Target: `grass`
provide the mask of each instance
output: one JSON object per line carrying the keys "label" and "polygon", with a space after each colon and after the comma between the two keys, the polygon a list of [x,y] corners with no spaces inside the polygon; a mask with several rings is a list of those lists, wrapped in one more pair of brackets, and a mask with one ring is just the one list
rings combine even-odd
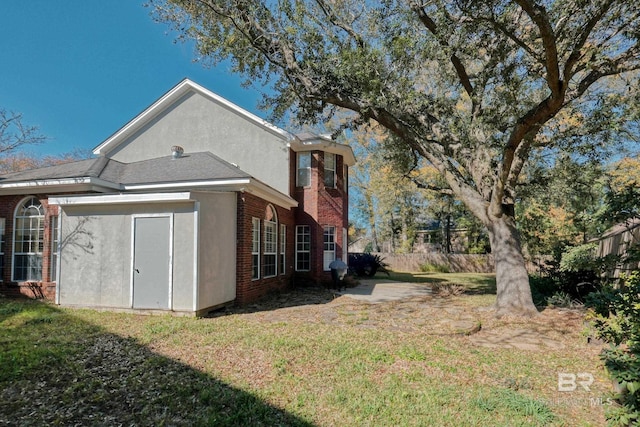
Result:
{"label": "grass", "polygon": [[[603,405],[593,404],[609,388],[595,349],[587,347],[580,330],[562,330],[564,349],[549,351],[527,351],[510,348],[471,346],[468,336],[434,334],[428,327],[431,315],[403,304],[371,306],[344,301],[283,310],[235,311],[223,316],[199,319],[167,316],[151,316],[58,308],[41,302],[0,298],[0,424],[17,425],[85,424],[98,425],[264,425],[497,426],[602,425]],[[557,372],[591,372],[596,378],[590,392],[558,393]],[[475,291],[491,288],[491,277],[483,275],[443,275],[425,274],[413,280],[431,283],[438,278],[465,285]],[[484,304],[490,295],[471,294],[437,301],[445,307],[476,307]],[[483,319],[483,329],[506,327],[505,321]],[[540,325],[550,328],[560,327],[549,322]],[[529,322],[522,322],[515,327],[524,328]]]}
{"label": "grass", "polygon": [[[428,272],[404,272],[390,271],[389,279],[404,282],[438,284],[454,284],[463,286],[468,294],[496,294],[496,285],[495,274],[487,273],[450,273]],[[379,276],[383,279],[387,276]]]}

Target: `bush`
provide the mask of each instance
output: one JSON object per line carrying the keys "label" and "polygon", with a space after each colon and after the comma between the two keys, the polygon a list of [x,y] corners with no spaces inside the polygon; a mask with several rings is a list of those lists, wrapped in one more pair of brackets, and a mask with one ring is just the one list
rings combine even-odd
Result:
{"label": "bush", "polygon": [[617,386],[616,393],[614,397],[620,405],[607,412],[607,417],[611,426],[618,426],[637,425],[640,421],[640,272],[636,272],[623,278],[619,284],[606,284],[598,291],[590,295],[587,300],[593,324],[597,331],[598,337],[612,344],[611,348],[603,351],[601,356],[609,374]]}
{"label": "bush", "polygon": [[440,264],[425,263],[420,265],[420,271],[423,272],[429,272],[446,273],[450,273],[450,269],[448,265]]}
{"label": "bush", "polygon": [[433,264],[429,262],[428,262],[424,264],[420,264],[420,271],[423,273],[451,273],[451,270],[450,270],[448,265],[440,264]]}
{"label": "bush", "polygon": [[564,252],[562,253],[559,268],[560,271],[564,272],[575,273],[595,270],[596,262],[596,257],[597,243],[590,243],[569,248]]}
{"label": "bush", "polygon": [[602,269],[602,260],[595,258],[595,251],[596,247],[593,243],[574,247],[569,247],[554,255],[554,259],[546,263],[542,270],[542,275],[532,277],[530,281],[534,303],[539,306],[546,306],[550,297],[559,294],[563,294],[572,301],[583,302],[586,296],[600,288],[600,273]]}
{"label": "bush", "polygon": [[360,277],[373,277],[379,271],[390,275],[386,268],[388,266],[379,255],[375,255],[368,253],[355,253],[349,254],[348,265],[350,270]]}

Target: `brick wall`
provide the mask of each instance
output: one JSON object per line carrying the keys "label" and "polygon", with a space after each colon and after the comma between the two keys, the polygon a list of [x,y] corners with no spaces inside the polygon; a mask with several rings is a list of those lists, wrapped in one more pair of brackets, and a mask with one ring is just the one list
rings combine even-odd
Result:
{"label": "brick wall", "polygon": [[12,281],[12,276],[14,217],[16,207],[24,200],[32,196],[14,195],[0,197],[0,218],[5,218],[4,261],[3,265],[2,282],[0,285],[0,293],[11,295],[24,295],[35,298],[44,298],[50,300],[55,300],[55,278],[51,278],[51,232],[50,228],[52,215],[58,215],[58,206],[48,206],[48,196],[43,194],[39,194],[34,196],[39,199],[42,204],[45,214],[44,223],[42,273],[42,280],[38,282],[16,282]]}
{"label": "brick wall", "polygon": [[[237,271],[236,286],[237,294],[236,301],[240,304],[246,304],[256,300],[272,291],[285,289],[290,285],[293,271],[295,222],[293,211],[273,205],[277,213],[278,248],[277,259],[278,272],[275,277],[264,278],[264,260],[262,256],[265,244],[264,239],[264,221],[269,203],[262,199],[248,193],[238,193],[237,202],[238,206],[237,213]],[[261,248],[260,279],[252,279],[252,218],[257,218],[261,220],[260,237]],[[287,228],[285,252],[285,273],[281,274],[279,261],[280,253],[280,224],[285,224]]]}
{"label": "brick wall", "polygon": [[[296,225],[309,225],[311,234],[311,272],[297,272],[296,276],[300,282],[314,281],[316,283],[330,281],[330,272],[325,272],[323,267],[324,261],[324,226],[335,226],[336,258],[345,259],[347,243],[343,241],[343,229],[348,228],[348,192],[345,188],[345,182],[348,178],[345,174],[344,162],[342,156],[336,155],[336,188],[329,188],[324,186],[324,151],[312,151],[311,164],[311,178],[309,187],[295,187],[292,193],[299,204],[296,215]],[[294,178],[297,174],[295,152],[292,156],[292,175]]]}

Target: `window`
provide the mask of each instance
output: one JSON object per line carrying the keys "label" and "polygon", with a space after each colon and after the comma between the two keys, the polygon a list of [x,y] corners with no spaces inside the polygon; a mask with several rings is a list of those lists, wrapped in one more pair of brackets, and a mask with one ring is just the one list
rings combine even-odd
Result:
{"label": "window", "polygon": [[324,254],[323,260],[324,270],[326,271],[330,270],[329,265],[331,262],[335,260],[335,227],[331,226],[325,226],[324,229]]}
{"label": "window", "polygon": [[280,259],[279,270],[281,275],[285,274],[286,270],[286,225],[282,224],[280,226]]}
{"label": "window", "polygon": [[307,187],[311,185],[311,153],[309,152],[297,153],[297,181],[296,185],[299,187]]}
{"label": "window", "polygon": [[49,269],[50,273],[50,281],[56,281],[58,252],[59,238],[58,216],[56,215],[50,217],[51,242],[50,265]]}
{"label": "window", "polygon": [[252,218],[252,279],[258,279],[260,276],[260,220],[257,218]]}
{"label": "window", "polygon": [[268,206],[266,216],[264,223],[264,277],[274,277],[277,273],[276,262],[277,256],[277,218],[275,210],[272,206]]}
{"label": "window", "polygon": [[14,227],[13,281],[38,281],[42,280],[42,262],[44,227],[44,213],[43,208],[40,202],[37,198],[30,198],[22,202],[16,209]]}
{"label": "window", "polygon": [[324,156],[324,183],[325,187],[332,188],[336,188],[336,155],[331,153],[326,153],[325,151]]}
{"label": "window", "polygon": [[5,238],[5,218],[0,218],[0,282],[5,280],[4,279],[4,258]]}
{"label": "window", "polygon": [[348,167],[345,163],[345,165],[343,165],[343,180],[342,178],[343,188],[344,192],[347,193],[348,189]]}
{"label": "window", "polygon": [[307,225],[296,226],[296,271],[310,271],[310,250],[311,242],[310,227]]}

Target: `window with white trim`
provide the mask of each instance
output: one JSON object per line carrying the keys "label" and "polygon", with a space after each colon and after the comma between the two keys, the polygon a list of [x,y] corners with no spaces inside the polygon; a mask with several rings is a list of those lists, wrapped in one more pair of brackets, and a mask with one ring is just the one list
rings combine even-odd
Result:
{"label": "window with white trim", "polygon": [[296,187],[307,187],[311,185],[311,152],[302,152],[297,154],[297,176]]}
{"label": "window with white trim", "polygon": [[343,182],[343,191],[346,193],[348,190],[348,167],[345,163],[343,166],[342,184]]}
{"label": "window with white trim", "polygon": [[331,262],[335,260],[335,246],[336,248],[335,239],[335,226],[324,226],[324,247],[323,260],[324,270],[326,271],[330,270],[329,265]]}
{"label": "window with white trim", "polygon": [[279,245],[280,253],[280,259],[279,270],[281,275],[285,274],[286,270],[286,225],[281,223],[280,228],[280,247]]}
{"label": "window with white trim", "polygon": [[252,279],[259,279],[260,275],[260,222],[261,222],[259,218],[252,218],[252,275]]}
{"label": "window with white trim", "polygon": [[296,271],[310,271],[310,254],[311,242],[310,225],[298,225],[296,228]]}
{"label": "window with white trim", "polygon": [[274,208],[271,205],[267,207],[266,217],[264,221],[264,277],[274,277],[277,273],[277,215]]}
{"label": "window with white trim", "polygon": [[42,280],[42,264],[43,248],[44,226],[44,210],[40,202],[37,198],[33,197],[23,201],[18,207],[15,212],[14,222],[13,281],[38,281]]}
{"label": "window with white trim", "polygon": [[325,187],[330,188],[336,188],[336,154],[324,152],[324,183]]}
{"label": "window with white trim", "polygon": [[59,240],[59,217],[56,215],[52,215],[50,218],[50,231],[51,238],[50,257],[50,265],[49,269],[50,273],[50,281],[56,281],[57,271],[58,250]]}

